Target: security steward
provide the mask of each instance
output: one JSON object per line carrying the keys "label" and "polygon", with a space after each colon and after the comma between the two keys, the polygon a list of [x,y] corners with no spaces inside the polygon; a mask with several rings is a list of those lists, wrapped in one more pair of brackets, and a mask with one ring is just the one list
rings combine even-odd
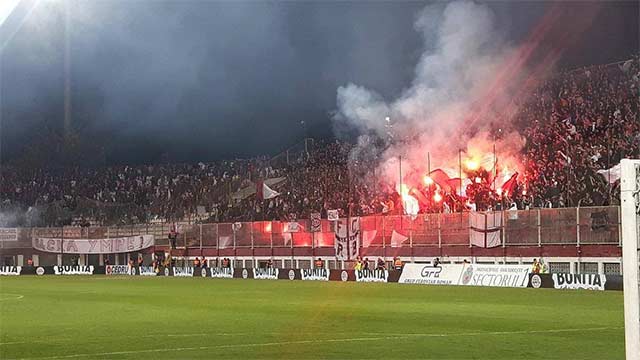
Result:
{"label": "security steward", "polygon": [[397,270],[402,270],[403,264],[402,260],[398,257],[397,256],[394,260],[394,269]]}

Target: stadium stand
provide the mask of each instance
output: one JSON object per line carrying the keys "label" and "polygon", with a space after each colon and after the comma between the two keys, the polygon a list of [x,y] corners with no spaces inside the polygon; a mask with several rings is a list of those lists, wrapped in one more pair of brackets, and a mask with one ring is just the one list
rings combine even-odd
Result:
{"label": "stadium stand", "polygon": [[[114,225],[174,221],[205,222],[223,222],[308,219],[312,212],[321,212],[324,219],[328,209],[337,209],[340,216],[357,215],[398,214],[401,210],[399,197],[392,185],[353,175],[359,167],[366,168],[371,164],[349,164],[348,157],[353,145],[348,143],[314,141],[312,145],[288,156],[269,159],[265,157],[209,163],[89,168],[39,169],[6,166],[0,175],[0,206],[6,213],[20,214],[4,221],[6,226]],[[636,158],[640,156],[640,123],[638,119],[638,97],[640,86],[639,58],[635,56],[628,61],[602,66],[593,66],[557,74],[542,84],[520,109],[515,122],[527,140],[524,150],[527,192],[518,191],[512,200],[521,208],[603,206],[619,204],[618,183],[606,175],[599,175],[598,170],[609,169],[625,157]],[[255,194],[255,182],[261,179],[278,179],[276,186],[281,196],[260,201]],[[463,208],[459,199],[453,195],[446,198],[447,207],[455,211]],[[420,212],[439,212],[443,208],[422,208]],[[254,189],[243,194],[242,189]]]}

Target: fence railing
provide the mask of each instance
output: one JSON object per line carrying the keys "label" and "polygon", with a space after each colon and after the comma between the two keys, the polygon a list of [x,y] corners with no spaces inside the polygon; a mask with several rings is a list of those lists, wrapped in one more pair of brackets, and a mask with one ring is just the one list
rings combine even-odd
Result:
{"label": "fence railing", "polygon": [[[498,214],[503,217],[500,232],[502,246],[522,246],[607,244],[620,245],[620,207],[602,207],[539,209],[516,211],[503,211]],[[335,221],[321,220],[319,226],[313,227],[309,220],[298,220],[295,227],[291,223],[276,221],[200,224],[193,225],[177,223],[178,236],[177,246],[181,248],[253,249],[268,248],[333,248],[335,238]],[[358,238],[362,247],[391,247],[395,248],[410,247],[441,247],[470,245],[469,213],[448,213],[444,214],[421,214],[417,216],[370,216],[360,217]],[[168,235],[174,224],[163,223],[105,227],[17,228],[17,241],[0,241],[0,250],[32,248],[32,238],[47,237],[70,239],[93,239],[150,234],[154,235],[158,246],[169,245]]]}

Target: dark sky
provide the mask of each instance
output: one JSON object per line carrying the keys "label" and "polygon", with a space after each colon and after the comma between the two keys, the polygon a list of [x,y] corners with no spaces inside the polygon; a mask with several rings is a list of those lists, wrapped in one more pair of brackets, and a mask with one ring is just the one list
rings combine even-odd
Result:
{"label": "dark sky", "polygon": [[[413,27],[414,19],[427,2],[383,2],[379,1],[325,2],[253,2],[112,0],[92,1],[70,0],[70,65],[73,125],[83,138],[105,145],[108,163],[152,163],[167,153],[171,160],[191,162],[278,153],[305,136],[330,137],[332,133],[330,112],[336,109],[336,87],[352,82],[375,90],[386,97],[395,97],[412,81],[414,68],[423,50],[423,41]],[[62,1],[39,3],[4,49],[1,70],[2,162],[18,158],[27,146],[34,146],[51,132],[61,133],[64,114],[64,10]],[[623,60],[638,52],[638,2],[609,1],[597,3],[567,2],[556,28],[570,27],[581,12],[597,7],[598,13],[592,24],[563,54],[559,66],[564,68]],[[525,39],[552,4],[543,2],[489,2],[499,28],[512,43],[516,44]]]}

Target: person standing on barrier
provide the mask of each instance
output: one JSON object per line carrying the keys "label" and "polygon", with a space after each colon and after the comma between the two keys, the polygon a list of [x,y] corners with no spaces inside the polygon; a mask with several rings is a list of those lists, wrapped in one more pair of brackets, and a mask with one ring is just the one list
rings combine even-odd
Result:
{"label": "person standing on barrier", "polygon": [[177,237],[178,235],[176,230],[174,229],[176,228],[172,228],[168,236],[170,243],[171,250],[172,249],[176,249],[177,247]]}

